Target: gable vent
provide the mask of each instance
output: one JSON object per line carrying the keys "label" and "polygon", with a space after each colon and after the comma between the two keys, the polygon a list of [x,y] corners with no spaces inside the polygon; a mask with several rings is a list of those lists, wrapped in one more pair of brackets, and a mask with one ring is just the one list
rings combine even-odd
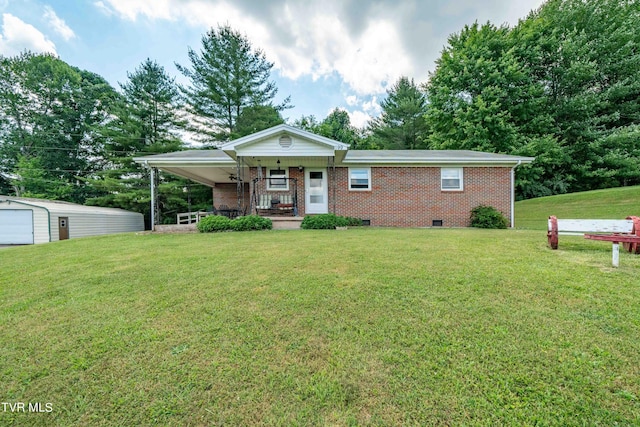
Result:
{"label": "gable vent", "polygon": [[284,135],[279,138],[279,144],[283,149],[287,149],[291,147],[292,145],[292,141],[291,137],[287,135]]}

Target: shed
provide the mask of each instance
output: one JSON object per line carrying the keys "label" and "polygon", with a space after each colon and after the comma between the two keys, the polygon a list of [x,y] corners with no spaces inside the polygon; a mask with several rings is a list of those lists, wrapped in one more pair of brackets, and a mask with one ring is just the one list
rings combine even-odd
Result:
{"label": "shed", "polygon": [[89,236],[140,231],[144,230],[144,222],[142,214],[121,209],[87,206],[65,202],[5,196],[0,196],[0,244],[34,244]]}

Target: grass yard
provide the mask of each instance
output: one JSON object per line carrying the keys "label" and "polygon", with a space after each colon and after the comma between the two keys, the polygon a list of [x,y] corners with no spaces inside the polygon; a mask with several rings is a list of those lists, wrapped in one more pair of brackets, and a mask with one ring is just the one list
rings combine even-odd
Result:
{"label": "grass yard", "polygon": [[611,269],[610,244],[563,236],[558,252],[547,249],[545,232],[521,230],[427,229],[360,229],[342,231],[282,231],[179,235],[124,235],[82,239],[0,250],[0,373],[2,402],[51,403],[51,413],[0,412],[0,425],[40,426],[227,425],[638,425],[640,421],[640,257],[621,252],[621,268]]}
{"label": "grass yard", "polygon": [[515,204],[516,225],[518,228],[547,230],[547,220],[550,215],[555,215],[559,218],[596,219],[623,219],[631,215],[640,216],[640,186],[634,186],[559,195],[520,201]]}

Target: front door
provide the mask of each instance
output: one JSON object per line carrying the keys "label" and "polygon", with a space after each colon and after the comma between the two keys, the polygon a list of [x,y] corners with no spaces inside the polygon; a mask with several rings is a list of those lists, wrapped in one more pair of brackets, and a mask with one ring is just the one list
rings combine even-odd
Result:
{"label": "front door", "polygon": [[305,169],[305,213],[310,214],[315,214],[328,213],[328,202],[327,169]]}

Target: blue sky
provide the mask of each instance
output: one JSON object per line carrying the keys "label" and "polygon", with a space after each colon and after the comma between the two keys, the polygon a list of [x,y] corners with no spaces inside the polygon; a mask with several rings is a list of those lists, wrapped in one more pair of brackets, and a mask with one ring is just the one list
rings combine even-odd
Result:
{"label": "blue sky", "polygon": [[228,24],[245,34],[256,48],[261,48],[274,65],[272,76],[280,90],[276,102],[289,95],[295,107],[284,114],[291,122],[303,115],[314,115],[321,120],[334,108],[339,107],[349,112],[353,124],[363,126],[380,112],[379,104],[389,87],[401,76],[407,76],[419,83],[426,82],[449,35],[476,21],[512,25],[542,4],[544,0],[321,0],[268,0],[4,0],[0,0],[0,55],[13,56],[25,49],[52,52],[71,65],[98,73],[116,87],[147,58],[157,61],[180,83],[188,83],[177,70],[174,63],[188,65],[187,47],[200,50],[202,34],[219,24]]}

